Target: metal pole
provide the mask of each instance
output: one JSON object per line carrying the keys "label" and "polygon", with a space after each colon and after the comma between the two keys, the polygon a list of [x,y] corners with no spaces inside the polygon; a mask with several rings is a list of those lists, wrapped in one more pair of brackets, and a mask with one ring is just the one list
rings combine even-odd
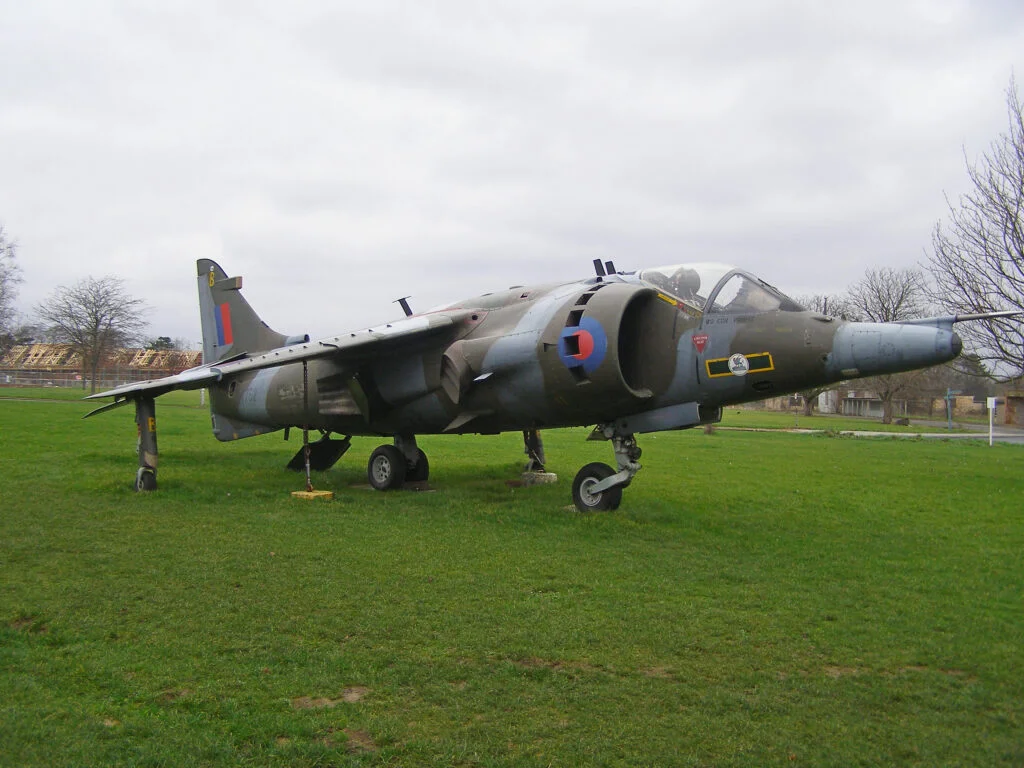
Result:
{"label": "metal pole", "polygon": [[306,492],[314,491],[311,483],[310,466],[310,462],[311,450],[309,444],[309,438],[308,415],[309,411],[308,398],[308,368],[307,361],[303,359],[303,406],[304,414],[303,437],[303,444],[305,464],[306,484]]}
{"label": "metal pole", "polygon": [[994,432],[994,417],[997,403],[997,399],[993,397],[989,397],[986,402],[987,404],[989,416],[989,446],[993,446]]}

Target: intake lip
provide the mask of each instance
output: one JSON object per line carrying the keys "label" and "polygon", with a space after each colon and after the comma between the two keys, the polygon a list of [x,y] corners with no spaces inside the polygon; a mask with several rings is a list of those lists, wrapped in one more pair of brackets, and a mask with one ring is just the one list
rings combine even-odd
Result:
{"label": "intake lip", "polygon": [[954,358],[960,355],[963,349],[963,343],[961,338],[955,331],[952,334],[951,344]]}

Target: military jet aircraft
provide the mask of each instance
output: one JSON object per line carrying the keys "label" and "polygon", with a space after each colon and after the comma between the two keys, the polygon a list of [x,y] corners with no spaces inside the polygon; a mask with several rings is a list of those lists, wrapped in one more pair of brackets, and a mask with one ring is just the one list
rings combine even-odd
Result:
{"label": "military jet aircraft", "polygon": [[807,310],[769,284],[740,269],[706,262],[619,273],[611,262],[594,261],[595,275],[569,283],[514,287],[414,315],[402,298],[406,318],[313,341],[306,335],[287,336],[270,329],[242,296],[242,277],[230,277],[217,263],[203,258],[196,263],[203,342],[203,365],[172,376],[130,384],[91,396],[115,398],[89,416],[133,401],[139,430],[137,490],[155,490],[157,463],[155,397],[175,389],[209,389],[214,436],[224,442],[291,428],[320,431],[322,438],[297,454],[289,466],[327,470],[347,449],[353,436],[389,437],[392,441],[374,450],[367,467],[370,485],[383,491],[429,477],[428,459],[415,440],[417,435],[523,431],[532,469],[543,470],[544,458],[539,429],[595,424],[590,439],[610,441],[616,464],[589,463],[578,472],[571,487],[574,503],[580,511],[614,510],[641,466],[636,434],[689,428],[719,422],[724,407],[839,381],[931,366],[954,359],[963,348],[953,323],[1014,313],[939,317],[900,323],[850,323]]}

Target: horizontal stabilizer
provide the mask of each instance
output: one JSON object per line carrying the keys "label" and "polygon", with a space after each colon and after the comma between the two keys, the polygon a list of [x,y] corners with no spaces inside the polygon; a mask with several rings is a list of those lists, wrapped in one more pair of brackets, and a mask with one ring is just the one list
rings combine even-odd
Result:
{"label": "horizontal stabilizer", "polygon": [[115,401],[104,405],[91,411],[83,416],[83,418],[87,418],[118,408],[127,404],[132,401],[126,398],[121,399],[115,399]]}

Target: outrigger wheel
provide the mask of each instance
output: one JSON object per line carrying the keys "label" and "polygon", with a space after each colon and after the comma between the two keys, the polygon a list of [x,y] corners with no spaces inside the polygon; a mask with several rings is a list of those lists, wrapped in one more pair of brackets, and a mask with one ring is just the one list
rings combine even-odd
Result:
{"label": "outrigger wheel", "polygon": [[157,489],[157,483],[155,471],[149,467],[139,467],[135,481],[135,491],[152,491]]}

